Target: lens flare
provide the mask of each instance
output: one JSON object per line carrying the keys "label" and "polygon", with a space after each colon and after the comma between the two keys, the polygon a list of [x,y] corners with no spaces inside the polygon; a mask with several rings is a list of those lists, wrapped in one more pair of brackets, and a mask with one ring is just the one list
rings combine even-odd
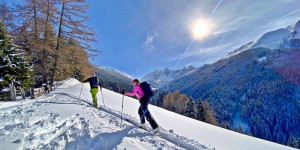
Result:
{"label": "lens flare", "polygon": [[212,27],[210,23],[209,22],[204,20],[199,19],[197,20],[192,23],[191,30],[192,36],[197,40],[201,40],[208,36]]}

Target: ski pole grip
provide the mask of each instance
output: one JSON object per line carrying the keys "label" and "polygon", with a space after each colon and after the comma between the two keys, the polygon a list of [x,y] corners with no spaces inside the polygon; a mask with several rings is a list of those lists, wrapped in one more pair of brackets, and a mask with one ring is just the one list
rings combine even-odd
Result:
{"label": "ski pole grip", "polygon": [[122,93],[124,96],[125,94],[125,90],[123,88]]}

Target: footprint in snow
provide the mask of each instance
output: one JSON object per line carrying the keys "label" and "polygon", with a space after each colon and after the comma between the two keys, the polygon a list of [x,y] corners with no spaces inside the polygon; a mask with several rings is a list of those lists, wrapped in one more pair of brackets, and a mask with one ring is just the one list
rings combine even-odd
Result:
{"label": "footprint in snow", "polygon": [[13,143],[17,143],[15,144],[20,143],[23,141],[20,139],[18,139],[12,142]]}

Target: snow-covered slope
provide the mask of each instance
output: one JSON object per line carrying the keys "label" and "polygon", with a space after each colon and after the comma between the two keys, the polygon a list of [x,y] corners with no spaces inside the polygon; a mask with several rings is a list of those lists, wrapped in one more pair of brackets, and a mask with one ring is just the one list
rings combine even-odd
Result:
{"label": "snow-covered slope", "polygon": [[[258,40],[250,42],[233,51],[230,54],[229,52],[229,56],[235,55],[243,51],[253,48],[262,47],[272,49],[276,49],[284,47],[287,48],[291,48],[295,46],[293,40],[296,39],[300,40],[300,19],[296,24],[288,26],[289,27],[279,29],[269,32],[268,32],[261,36]],[[299,46],[300,48],[300,45],[296,45],[297,47]]]}
{"label": "snow-covered slope", "polygon": [[99,66],[97,67],[101,70],[99,71],[104,71],[110,74],[110,75],[117,76],[121,78],[125,78],[128,79],[133,80],[133,77],[117,69],[109,67]]}
{"label": "snow-covered slope", "polygon": [[[0,140],[1,150],[12,149],[110,149],[182,149],[179,146],[168,141],[155,136],[126,122],[123,122],[124,126],[120,129],[120,118],[103,111],[99,111],[91,107],[86,106],[84,101],[92,102],[88,84],[84,84],[81,96],[81,100],[82,106],[76,99],[79,95],[82,84],[74,79],[70,79],[48,96],[39,98],[38,100],[32,100],[13,102],[0,102]],[[219,150],[252,150],[256,149],[269,150],[276,150],[293,149],[288,147],[274,143],[237,133],[182,116],[154,106],[149,107],[152,114],[161,127],[176,134],[195,140],[206,146],[199,146],[199,149],[208,149],[215,148]],[[103,89],[106,107],[118,114],[122,107],[122,95]],[[138,101],[129,97],[124,97],[124,116],[129,116],[139,121],[137,112],[139,105]],[[100,93],[98,93],[98,103],[102,106],[102,101]],[[182,141],[189,141],[183,137]]]}
{"label": "snow-covered slope", "polygon": [[154,71],[148,74],[144,77],[143,76],[142,81],[146,81],[150,83],[153,88],[159,88],[163,86],[171,81],[175,79],[183,76],[189,73],[194,71],[196,68],[192,66],[188,66],[178,70],[171,70],[167,68],[163,71]]}

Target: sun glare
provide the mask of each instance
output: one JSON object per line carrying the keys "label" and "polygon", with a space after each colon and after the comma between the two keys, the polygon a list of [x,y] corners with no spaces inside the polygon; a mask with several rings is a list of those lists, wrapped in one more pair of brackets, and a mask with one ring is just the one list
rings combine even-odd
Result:
{"label": "sun glare", "polygon": [[202,20],[197,20],[195,21],[194,21],[191,27],[192,36],[197,40],[201,40],[208,36],[210,32],[211,27],[209,22]]}

